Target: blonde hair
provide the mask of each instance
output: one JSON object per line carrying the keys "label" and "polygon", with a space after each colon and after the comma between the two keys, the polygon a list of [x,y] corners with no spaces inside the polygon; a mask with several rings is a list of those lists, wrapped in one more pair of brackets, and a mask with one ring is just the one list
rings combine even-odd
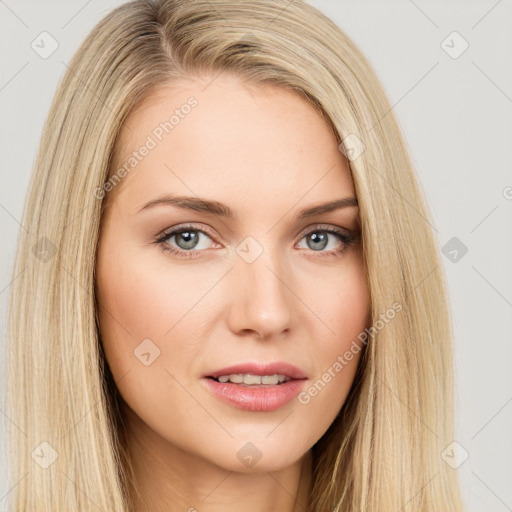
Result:
{"label": "blonde hair", "polygon": [[[318,108],[348,155],[347,140],[363,141],[364,152],[349,161],[360,212],[364,258],[371,298],[372,324],[395,303],[401,304],[401,312],[368,340],[348,400],[327,432],[313,447],[313,478],[307,511],[456,512],[462,510],[456,473],[440,456],[453,437],[452,331],[442,265],[431,227],[432,221],[392,109],[372,68],[353,42],[327,17],[303,1],[271,0],[138,0],[119,6],[98,23],[76,53],[56,92],[43,132],[24,209],[23,223],[28,232],[20,231],[9,310],[7,399],[9,420],[10,470],[9,497],[12,510],[36,512],[107,510],[113,512],[130,511],[129,489],[133,475],[126,449],[116,387],[105,360],[99,335],[95,294],[95,260],[103,203],[96,195],[111,173],[116,138],[129,112],[156,87],[193,76],[216,76],[221,72],[234,74],[249,84],[274,84],[296,92]],[[57,455],[55,462],[44,468]]]}

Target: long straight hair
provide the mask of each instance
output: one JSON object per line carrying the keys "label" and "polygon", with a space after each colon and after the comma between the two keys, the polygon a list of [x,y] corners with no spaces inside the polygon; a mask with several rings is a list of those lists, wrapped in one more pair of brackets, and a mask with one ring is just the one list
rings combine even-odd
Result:
{"label": "long straight hair", "polygon": [[427,205],[391,107],[377,76],[359,49],[333,21],[302,0],[136,0],[117,7],[96,25],[76,53],[60,83],[46,120],[24,208],[23,224],[28,232],[20,231],[9,307],[7,395],[10,460],[8,501],[16,512],[94,511],[125,512],[131,510],[129,487],[133,478],[115,384],[106,363],[99,334],[95,293],[95,259],[104,199],[100,193],[111,174],[115,142],[126,117],[154,88],[190,77],[231,73],[249,84],[275,84],[295,92],[314,105],[332,129],[349,162],[360,211],[364,262],[370,291],[372,326],[396,303],[401,310],[381,328],[375,328],[367,339],[355,380],[342,410],[324,435],[313,447],[313,477],[307,512],[460,512],[462,507],[456,473],[440,456],[453,437],[452,329],[444,273]]}

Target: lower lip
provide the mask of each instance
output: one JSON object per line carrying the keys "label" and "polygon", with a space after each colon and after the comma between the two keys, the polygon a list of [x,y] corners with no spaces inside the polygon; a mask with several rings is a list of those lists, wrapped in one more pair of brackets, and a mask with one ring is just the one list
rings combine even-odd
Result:
{"label": "lower lip", "polygon": [[273,411],[285,405],[298,395],[304,385],[306,379],[296,380],[291,380],[278,385],[270,385],[263,387],[250,386],[245,386],[241,384],[228,383],[221,383],[211,378],[203,378],[202,381],[207,388],[221,400],[237,408],[257,412],[268,412]]}

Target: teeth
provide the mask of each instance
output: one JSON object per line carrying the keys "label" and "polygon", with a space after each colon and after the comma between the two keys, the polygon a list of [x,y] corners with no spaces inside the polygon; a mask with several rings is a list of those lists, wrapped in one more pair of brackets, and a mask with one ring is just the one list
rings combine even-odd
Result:
{"label": "teeth", "polygon": [[290,378],[284,375],[280,374],[268,375],[262,376],[250,374],[232,374],[228,375],[219,376],[217,380],[222,383],[230,382],[232,383],[250,385],[276,385],[283,382],[290,380]]}

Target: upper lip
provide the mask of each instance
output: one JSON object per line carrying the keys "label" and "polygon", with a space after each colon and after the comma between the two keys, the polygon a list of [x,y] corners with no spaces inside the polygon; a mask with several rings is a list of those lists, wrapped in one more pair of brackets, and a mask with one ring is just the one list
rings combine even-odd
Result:
{"label": "upper lip", "polygon": [[277,361],[279,362],[266,363],[250,362],[237,364],[213,371],[205,375],[205,377],[212,377],[216,378],[220,376],[234,374],[251,374],[261,376],[279,374],[284,375],[292,379],[306,379],[307,375],[303,371],[291,364]]}

